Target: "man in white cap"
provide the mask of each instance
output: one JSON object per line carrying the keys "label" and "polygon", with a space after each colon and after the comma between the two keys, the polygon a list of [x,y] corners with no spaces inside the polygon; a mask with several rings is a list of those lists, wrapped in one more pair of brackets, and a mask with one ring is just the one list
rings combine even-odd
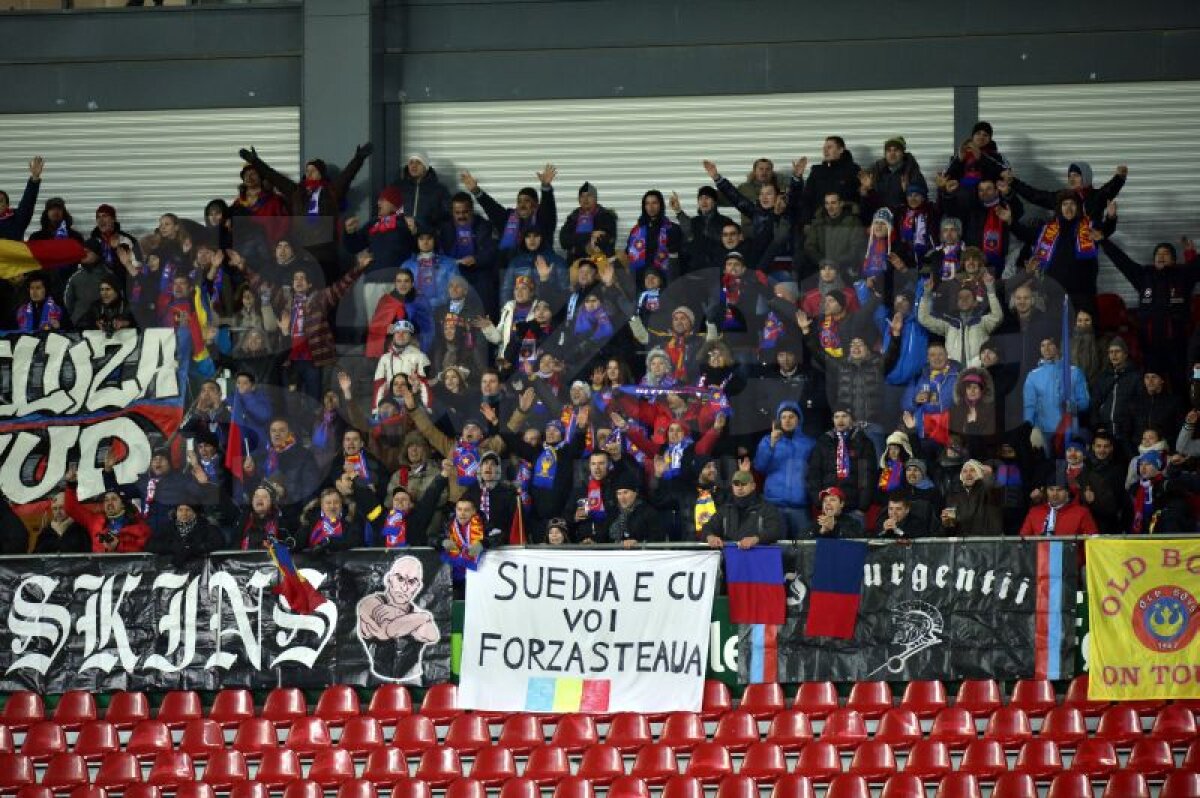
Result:
{"label": "man in white cap", "polygon": [[394,322],[389,328],[391,343],[388,349],[379,360],[374,377],[375,404],[387,393],[393,377],[401,373],[409,378],[426,376],[431,364],[429,359],[414,342],[415,328],[412,322],[407,319],[402,319]]}
{"label": "man in white cap", "polygon": [[414,151],[407,156],[406,163],[394,182],[394,186],[399,189],[403,197],[404,213],[419,226],[434,229],[450,215],[450,192],[439,180],[436,172],[432,167],[428,157],[423,151]]}

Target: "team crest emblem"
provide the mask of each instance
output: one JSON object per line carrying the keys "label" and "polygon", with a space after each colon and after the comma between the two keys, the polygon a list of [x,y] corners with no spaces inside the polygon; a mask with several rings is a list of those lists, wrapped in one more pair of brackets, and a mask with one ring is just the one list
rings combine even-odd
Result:
{"label": "team crest emblem", "polygon": [[1133,630],[1140,642],[1150,650],[1163,653],[1174,652],[1187,646],[1195,636],[1200,626],[1197,600],[1187,589],[1174,585],[1161,585],[1148,591],[1136,602],[1132,616]]}

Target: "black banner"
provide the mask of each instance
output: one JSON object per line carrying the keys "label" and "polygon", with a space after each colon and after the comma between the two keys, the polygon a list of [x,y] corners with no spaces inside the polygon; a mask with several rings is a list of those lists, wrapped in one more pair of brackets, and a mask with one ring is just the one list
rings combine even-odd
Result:
{"label": "black banner", "polygon": [[1074,609],[1078,584],[1075,542],[968,541],[870,545],[867,556],[860,604],[853,639],[804,636],[815,543],[784,546],[788,621],[781,627],[743,626],[739,631],[739,675],[743,683],[762,681],[789,683],[816,680],[850,681],[867,680],[896,681],[975,678],[1069,678],[1075,671]]}
{"label": "black banner", "polygon": [[8,607],[0,633],[0,691],[30,689],[52,694],[78,688],[93,691],[168,689],[267,688],[282,685],[319,688],[336,682],[363,686],[391,682],[418,686],[449,680],[452,593],[450,570],[432,550],[361,551],[325,557],[295,557],[298,569],[328,600],[309,616],[293,613],[272,591],[279,573],[264,553],[217,555],[181,572],[166,559],[135,555],[25,557],[0,559],[0,607]]}

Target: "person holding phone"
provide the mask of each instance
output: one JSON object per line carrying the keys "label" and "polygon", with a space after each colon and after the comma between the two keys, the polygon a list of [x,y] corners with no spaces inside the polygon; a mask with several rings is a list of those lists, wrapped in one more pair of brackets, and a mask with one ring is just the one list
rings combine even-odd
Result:
{"label": "person holding phone", "polygon": [[134,553],[143,551],[150,536],[150,530],[138,511],[115,484],[107,483],[102,498],[102,508],[99,512],[84,507],[79,501],[77,491],[77,466],[73,465],[67,471],[64,507],[66,514],[85,528],[91,540],[91,551],[98,554],[109,553]]}

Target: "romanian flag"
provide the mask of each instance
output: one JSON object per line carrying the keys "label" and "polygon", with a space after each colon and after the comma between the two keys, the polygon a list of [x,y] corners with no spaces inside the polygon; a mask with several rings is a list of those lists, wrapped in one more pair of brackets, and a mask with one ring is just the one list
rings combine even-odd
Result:
{"label": "romanian flag", "polygon": [[774,546],[757,546],[744,550],[733,544],[724,546],[724,563],[729,602],[730,622],[738,624],[783,624],[786,619],[784,580],[781,549]]}
{"label": "romanian flag", "polygon": [[301,614],[310,614],[327,601],[296,569],[289,548],[278,540],[271,540],[268,549],[271,557],[280,573],[280,582],[273,588],[273,592],[286,600],[292,611]]}
{"label": "romanian flag", "polygon": [[39,240],[23,242],[8,240],[0,240],[0,279],[10,280],[26,273],[42,270],[49,270],[77,264],[82,260],[85,254],[85,247],[75,239],[62,239]]}
{"label": "romanian flag", "polygon": [[1061,322],[1059,366],[1061,370],[1060,376],[1063,402],[1064,406],[1060,421],[1053,435],[1053,453],[1059,457],[1065,457],[1065,443],[1078,434],[1078,420],[1075,413],[1071,351],[1069,297],[1064,294]]}
{"label": "romanian flag", "polygon": [[809,603],[805,634],[809,637],[822,636],[849,639],[853,637],[860,603],[867,546],[866,542],[822,538],[817,540],[812,575],[809,585]]}
{"label": "romanian flag", "polygon": [[608,679],[587,679],[575,677],[548,678],[544,677],[530,677],[527,682],[525,712],[569,713],[576,712],[608,712],[611,683]]}

